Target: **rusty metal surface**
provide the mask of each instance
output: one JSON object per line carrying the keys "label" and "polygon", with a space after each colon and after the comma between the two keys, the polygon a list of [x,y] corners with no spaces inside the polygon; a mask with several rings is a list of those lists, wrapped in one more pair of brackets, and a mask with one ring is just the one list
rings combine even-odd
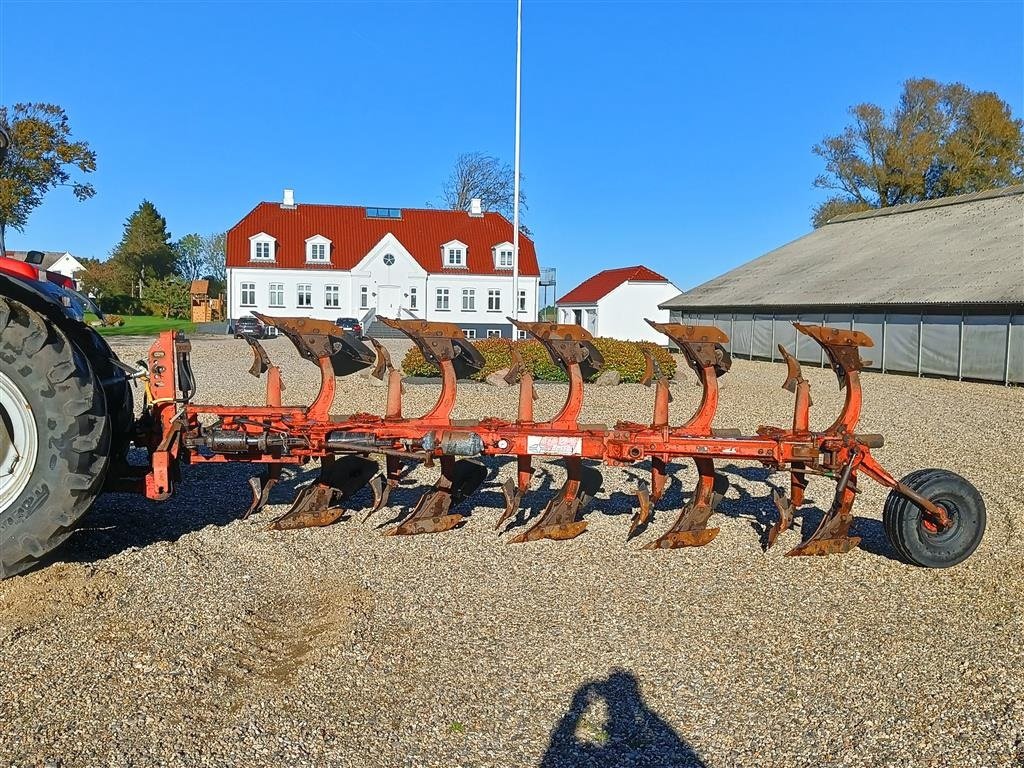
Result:
{"label": "rusty metal surface", "polygon": [[569,458],[565,460],[567,472],[567,480],[541,513],[536,523],[525,532],[512,538],[509,543],[523,543],[547,538],[562,540],[580,535],[587,528],[587,522],[579,519],[580,512],[600,490],[602,479],[600,472],[592,467],[584,465],[578,458]]}
{"label": "rusty metal surface", "polygon": [[249,370],[250,375],[258,378],[270,368],[270,362],[269,357],[264,349],[258,340],[244,333],[243,338],[250,346],[254,356],[254,360]]}
{"label": "rusty metal surface", "polygon": [[335,324],[329,321],[303,317],[276,317],[254,312],[252,314],[266,324],[278,328],[295,346],[301,357],[317,364],[322,359],[329,359],[336,376],[348,375],[373,365],[376,358],[374,352],[355,335],[340,328]]}
{"label": "rusty metal surface", "polygon": [[660,323],[647,319],[646,322],[654,329],[667,336],[678,346],[692,368],[701,375],[703,371],[713,369],[716,376],[723,376],[731,367],[731,357],[723,345],[729,342],[728,336],[715,326],[684,325],[677,323]]}
{"label": "rusty metal surface", "polygon": [[542,343],[555,363],[564,369],[573,364],[578,364],[584,378],[591,378],[604,363],[603,357],[592,342],[593,338],[591,334],[580,326],[573,324],[563,324],[519,321],[509,317],[508,320],[518,329],[526,332]]}
{"label": "rusty metal surface", "polygon": [[455,323],[419,320],[406,320],[377,317],[382,323],[403,333],[415,343],[428,362],[438,366],[445,361],[451,361],[458,379],[467,378],[483,368],[485,364],[483,356],[466,338],[461,329]]}
{"label": "rusty metal surface", "polygon": [[455,459],[445,455],[441,460],[441,475],[430,490],[423,494],[409,516],[395,528],[389,531],[387,535],[412,535],[445,531],[461,524],[466,519],[462,515],[450,514],[450,510],[459,504],[479,488],[487,476],[487,468],[478,462],[468,459]]}
{"label": "rusty metal surface", "polygon": [[289,510],[273,522],[271,527],[280,530],[324,526],[336,522],[348,512],[340,505],[367,485],[379,469],[377,462],[362,456],[346,455],[324,465],[317,480],[299,493]]}
{"label": "rusty metal surface", "polygon": [[841,387],[846,385],[849,374],[861,370],[871,364],[871,361],[865,361],[860,357],[859,347],[873,347],[873,341],[863,332],[813,325],[805,325],[794,321],[793,326],[800,332],[815,340],[824,349],[837,376]]}

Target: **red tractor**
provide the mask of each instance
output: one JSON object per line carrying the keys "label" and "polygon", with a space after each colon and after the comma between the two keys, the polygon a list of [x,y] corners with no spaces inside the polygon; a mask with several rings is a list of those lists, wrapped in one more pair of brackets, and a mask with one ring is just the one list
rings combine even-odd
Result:
{"label": "red tractor", "polygon": [[[0,255],[0,579],[22,571],[64,540],[100,491],[109,465],[125,461],[134,414],[132,393],[127,373],[103,338],[83,321],[85,310],[98,311],[91,301],[74,290],[74,281],[39,267],[39,254],[31,251],[26,262]],[[0,164],[4,160],[10,139],[0,128]]]}

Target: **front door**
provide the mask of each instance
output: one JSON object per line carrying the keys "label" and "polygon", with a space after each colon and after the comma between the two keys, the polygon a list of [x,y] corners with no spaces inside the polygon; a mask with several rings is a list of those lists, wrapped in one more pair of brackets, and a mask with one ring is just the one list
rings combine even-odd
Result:
{"label": "front door", "polygon": [[391,318],[398,318],[401,305],[401,286],[393,285],[378,285],[377,306],[377,314],[384,317]]}

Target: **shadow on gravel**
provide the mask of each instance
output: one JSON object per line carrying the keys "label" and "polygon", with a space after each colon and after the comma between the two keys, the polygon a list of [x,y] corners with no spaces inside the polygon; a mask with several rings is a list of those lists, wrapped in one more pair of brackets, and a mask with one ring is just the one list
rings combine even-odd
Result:
{"label": "shadow on gravel", "polygon": [[[606,679],[587,682],[575,692],[567,712],[558,722],[552,733],[548,747],[539,764],[540,768],[703,768],[705,764],[698,753],[664,720],[646,705],[640,692],[637,679],[632,672],[616,668]],[[606,711],[603,717],[596,711],[602,703]]]}
{"label": "shadow on gravel", "polygon": [[[240,518],[249,506],[251,495],[247,481],[254,472],[252,466],[225,464],[185,466],[182,481],[173,497],[165,503],[152,502],[140,495],[125,493],[103,493],[88,512],[82,517],[76,529],[64,544],[46,557],[45,562],[87,562],[105,559],[127,549],[143,547],[160,541],[174,541],[187,534],[211,525],[224,526]],[[280,503],[274,494],[270,503]]]}

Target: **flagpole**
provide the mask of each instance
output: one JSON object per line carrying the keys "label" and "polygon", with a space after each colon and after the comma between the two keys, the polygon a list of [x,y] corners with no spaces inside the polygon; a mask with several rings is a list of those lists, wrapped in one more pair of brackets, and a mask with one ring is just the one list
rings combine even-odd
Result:
{"label": "flagpole", "polygon": [[[512,305],[513,309],[512,316],[518,320],[519,308],[519,237],[520,233],[519,214],[520,186],[520,125],[521,103],[521,40],[522,0],[517,1],[516,77],[515,115],[514,162],[513,237],[513,260]],[[515,334],[513,329],[513,339]]]}

